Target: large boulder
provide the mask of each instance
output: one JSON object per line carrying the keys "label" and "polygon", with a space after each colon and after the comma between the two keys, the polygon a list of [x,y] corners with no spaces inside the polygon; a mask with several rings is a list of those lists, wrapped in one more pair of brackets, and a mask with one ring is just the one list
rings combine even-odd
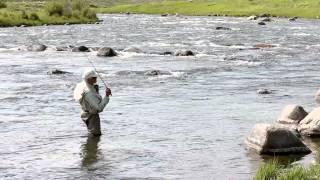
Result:
{"label": "large boulder", "polygon": [[31,45],[27,46],[27,50],[30,51],[36,52],[45,51],[47,48],[48,47],[42,44],[33,44],[35,45]]}
{"label": "large boulder", "polygon": [[103,47],[99,49],[97,55],[97,56],[110,57],[117,56],[117,54],[112,48],[108,47]]}
{"label": "large boulder", "polygon": [[176,51],[174,55],[177,56],[194,56],[194,53],[190,50],[179,50],[177,51]]}
{"label": "large boulder", "polygon": [[289,154],[306,153],[310,153],[311,151],[299,138],[297,133],[292,130],[285,127],[279,124],[256,124],[250,134],[245,141],[248,147],[255,150],[260,154]]}
{"label": "large boulder", "polygon": [[297,124],[309,114],[304,110],[305,109],[301,106],[297,105],[287,105],[282,111],[280,115],[277,120],[278,123],[287,124]]}
{"label": "large boulder", "polygon": [[320,136],[320,107],[318,107],[308,114],[304,119],[299,122],[298,131],[302,134],[300,135],[309,136]]}

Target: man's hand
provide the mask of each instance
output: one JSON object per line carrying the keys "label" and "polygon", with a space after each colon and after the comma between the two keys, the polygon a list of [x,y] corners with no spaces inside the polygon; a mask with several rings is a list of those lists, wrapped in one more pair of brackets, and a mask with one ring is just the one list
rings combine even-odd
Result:
{"label": "man's hand", "polygon": [[109,96],[111,95],[112,97],[112,94],[111,89],[107,88],[106,89],[106,96],[110,97]]}

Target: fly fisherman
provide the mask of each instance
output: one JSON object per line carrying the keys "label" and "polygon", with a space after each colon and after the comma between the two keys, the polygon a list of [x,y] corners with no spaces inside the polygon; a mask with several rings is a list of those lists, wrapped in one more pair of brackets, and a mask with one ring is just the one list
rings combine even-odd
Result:
{"label": "fly fisherman", "polygon": [[81,113],[81,117],[82,119],[85,123],[90,134],[94,136],[100,136],[101,134],[100,121],[99,113],[102,112],[105,107],[108,104],[109,100],[109,96],[111,95],[111,91],[108,87],[107,89],[106,87],[105,96],[104,98],[101,97],[98,91],[98,85],[96,85],[98,75],[96,71],[92,69],[89,69],[85,70],[82,76],[83,80],[82,82],[78,83],[74,91],[74,97],[76,101],[76,102],[80,103],[82,111]]}

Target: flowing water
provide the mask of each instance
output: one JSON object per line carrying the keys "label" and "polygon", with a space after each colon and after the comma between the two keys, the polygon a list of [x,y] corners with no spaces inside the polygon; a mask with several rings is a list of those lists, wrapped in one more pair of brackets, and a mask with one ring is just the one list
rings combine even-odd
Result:
{"label": "flowing water", "polygon": [[[256,21],[249,21],[244,18],[202,17],[165,17],[141,15],[101,15],[102,24],[59,26],[0,28],[0,35],[0,111],[0,157],[0,177],[6,179],[251,179],[262,162],[271,157],[261,157],[245,149],[244,140],[256,123],[273,123],[286,104],[301,104],[308,112],[317,106],[313,97],[319,86],[320,70],[320,20],[298,20],[292,23],[285,19],[276,19],[265,26],[258,26]],[[103,136],[99,139],[88,139],[85,125],[80,118],[80,107],[73,99],[73,88],[81,79],[81,72],[90,65],[88,58],[93,61],[113,91],[113,96],[105,111],[101,113]],[[118,51],[119,56],[108,58],[97,57],[94,52],[84,53],[78,52],[55,52],[53,46],[84,45],[92,47],[108,46]],[[180,49],[190,49],[197,54],[193,57],[183,57],[156,55],[160,52],[175,51]],[[42,43],[49,46],[48,50],[41,52],[29,52],[24,50],[24,45]],[[314,160],[315,152],[306,156],[295,156],[283,159],[308,164]],[[47,75],[48,71],[56,68],[72,73],[63,75]],[[143,53],[132,53],[121,51],[129,47],[138,47]],[[256,91],[261,88],[272,90],[272,95],[258,95]],[[271,44],[275,47],[256,49],[251,47],[258,44]],[[147,73],[152,70],[160,70],[160,75],[153,76]],[[217,26],[228,27],[232,30],[215,30]]]}

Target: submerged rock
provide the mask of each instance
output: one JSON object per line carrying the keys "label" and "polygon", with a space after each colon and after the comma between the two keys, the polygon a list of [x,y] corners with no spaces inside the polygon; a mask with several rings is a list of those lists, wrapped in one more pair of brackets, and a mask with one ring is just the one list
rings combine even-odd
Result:
{"label": "submerged rock", "polygon": [[214,29],[219,30],[231,30],[231,28],[225,27],[221,27],[219,26]]}
{"label": "submerged rock", "polygon": [[162,53],[159,53],[159,55],[173,55],[173,52],[167,51],[166,51]]}
{"label": "submerged rock", "polygon": [[177,51],[176,51],[174,55],[177,56],[194,56],[194,53],[190,50],[179,50]]}
{"label": "submerged rock", "polygon": [[84,46],[81,46],[77,47],[73,47],[71,51],[74,52],[89,52],[90,51],[88,47]]}
{"label": "submerged rock", "polygon": [[297,133],[281,125],[277,124],[256,124],[250,134],[245,141],[248,147],[256,151],[260,154],[291,154],[306,153],[310,153],[311,151],[298,137]]}
{"label": "submerged rock", "polygon": [[27,50],[30,51],[36,52],[45,51],[47,48],[48,47],[42,44],[36,44],[34,45],[27,46]]}
{"label": "submerged rock", "polygon": [[262,22],[258,22],[258,25],[266,25],[266,23],[261,21]]}
{"label": "submerged rock", "polygon": [[320,135],[320,107],[318,107],[308,114],[304,119],[299,122],[298,131],[302,134],[300,135],[309,136],[315,136],[319,137]]}
{"label": "submerged rock", "polygon": [[58,51],[67,51],[71,48],[67,47],[55,47],[55,50]]}
{"label": "submerged rock", "polygon": [[256,93],[261,94],[270,94],[273,92],[267,89],[260,89],[256,91],[258,92]]}
{"label": "submerged rock", "polygon": [[270,48],[277,47],[275,45],[267,44],[257,44],[252,47],[259,48]]}
{"label": "submerged rock", "polygon": [[70,74],[70,72],[64,71],[57,69],[53,69],[49,71],[48,70],[47,74],[52,75],[68,74]]}
{"label": "submerged rock", "polygon": [[103,47],[99,49],[97,55],[97,56],[110,57],[117,56],[117,54],[112,48],[108,47]]}
{"label": "submerged rock", "polygon": [[297,125],[301,120],[305,118],[308,114],[304,109],[302,106],[296,105],[287,105],[282,111],[280,115],[277,120],[278,123],[287,124],[293,124]]}

